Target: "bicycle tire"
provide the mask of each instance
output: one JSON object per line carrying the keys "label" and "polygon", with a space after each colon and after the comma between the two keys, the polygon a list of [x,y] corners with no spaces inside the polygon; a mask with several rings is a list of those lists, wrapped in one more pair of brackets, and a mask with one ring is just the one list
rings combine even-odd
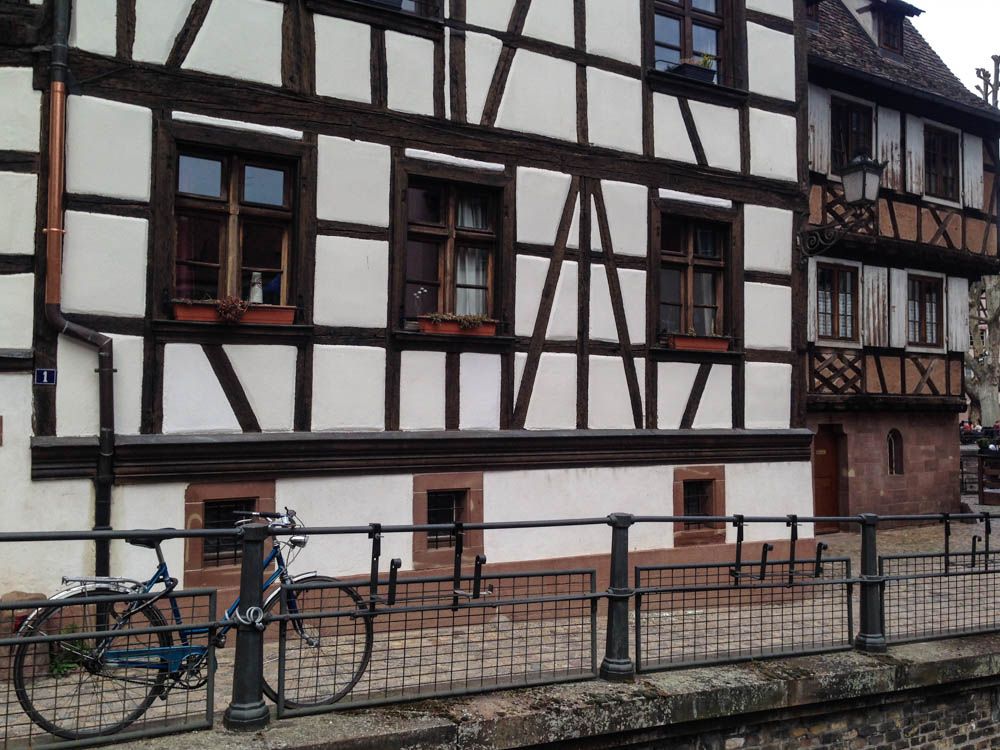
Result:
{"label": "bicycle tire", "polygon": [[[97,639],[69,639],[65,641],[26,642],[16,645],[12,665],[15,693],[23,709],[34,723],[50,734],[69,740],[80,740],[116,734],[137,720],[163,692],[168,675],[166,662],[159,668],[110,665],[94,654]],[[80,601],[90,597],[122,595],[113,589],[95,589],[67,599],[59,605],[38,610],[26,622],[21,634],[26,637],[98,631],[99,603]],[[106,649],[138,648],[173,645],[170,633],[164,632],[130,635],[131,626],[137,629],[166,625],[166,620],[154,606],[131,614],[119,623],[116,609],[124,610],[128,602],[113,602],[107,605],[118,626]]]}
{"label": "bicycle tire", "polygon": [[[338,702],[353,690],[367,669],[372,653],[374,637],[373,618],[342,616],[336,617],[318,617],[287,621],[285,628],[285,654],[284,707],[291,709],[328,705]],[[345,612],[364,609],[364,600],[352,586],[340,585],[296,592],[298,611],[307,615],[311,612]],[[277,679],[279,644],[271,644],[266,647],[263,691],[271,701],[278,703]],[[337,578],[318,575],[296,580],[295,584],[340,584]],[[278,613],[282,594],[278,593],[265,604],[265,614]],[[317,640],[312,645],[306,638]]]}

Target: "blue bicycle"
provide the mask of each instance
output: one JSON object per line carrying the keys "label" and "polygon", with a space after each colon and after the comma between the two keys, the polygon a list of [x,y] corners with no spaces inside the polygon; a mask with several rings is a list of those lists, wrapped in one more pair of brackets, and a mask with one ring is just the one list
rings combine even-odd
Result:
{"label": "blue bicycle", "polygon": [[[179,597],[173,594],[179,581],[170,575],[157,537],[140,537],[127,540],[132,545],[155,550],[159,566],[146,581],[112,577],[63,578],[68,587],[51,598],[57,602],[33,611],[18,630],[26,640],[15,647],[12,664],[14,687],[20,704],[31,719],[46,732],[68,739],[84,739],[116,734],[143,715],[158,698],[165,701],[170,691],[200,689],[208,679],[210,645],[221,647],[239,615],[239,599],[228,607],[224,622],[210,639],[207,627],[184,627]],[[366,603],[353,587],[313,572],[292,576],[287,569],[309,538],[301,534],[273,537],[273,546],[264,563],[263,592],[277,584],[320,584],[314,589],[288,591],[276,586],[266,597],[262,609],[265,616],[280,606],[284,592],[285,612],[293,615],[335,611],[357,611],[358,616],[325,619],[321,617],[291,618],[286,626],[285,663],[295,665],[295,685],[309,685],[300,695],[285,695],[285,706],[296,707],[334,703],[351,691],[366,669],[372,653],[373,619],[362,614]],[[284,513],[236,512],[243,517],[236,525],[267,518],[272,529],[290,530],[299,526],[295,511],[286,508]],[[264,693],[276,702],[277,649],[266,647]]]}

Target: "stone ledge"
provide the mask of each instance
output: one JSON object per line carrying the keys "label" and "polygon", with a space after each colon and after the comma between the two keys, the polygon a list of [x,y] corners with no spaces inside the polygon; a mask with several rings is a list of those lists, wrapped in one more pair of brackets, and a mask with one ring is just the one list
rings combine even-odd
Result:
{"label": "stone ledge", "polygon": [[[862,700],[869,704],[906,691],[1000,680],[1000,635],[985,635],[892,647],[887,654],[869,655],[854,651],[671,671],[639,676],[634,683],[616,684],[598,680],[340,712],[274,722],[268,729],[249,735],[226,732],[218,720],[216,730],[141,742],[141,747],[155,749],[181,747],[192,750],[234,750],[238,748],[283,748],[299,750],[387,750],[393,748],[497,750],[633,733],[676,734],[681,725],[692,725],[767,712],[775,718],[783,711]],[[220,709],[227,691],[219,690]]]}

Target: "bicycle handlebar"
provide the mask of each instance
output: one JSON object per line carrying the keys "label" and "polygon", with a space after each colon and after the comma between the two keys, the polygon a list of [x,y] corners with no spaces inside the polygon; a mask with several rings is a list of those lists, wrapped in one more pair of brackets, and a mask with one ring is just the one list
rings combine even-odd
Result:
{"label": "bicycle handlebar", "polygon": [[271,519],[278,519],[282,518],[286,515],[291,516],[295,514],[291,513],[285,514],[275,512],[241,511],[232,511],[234,516],[253,517]]}

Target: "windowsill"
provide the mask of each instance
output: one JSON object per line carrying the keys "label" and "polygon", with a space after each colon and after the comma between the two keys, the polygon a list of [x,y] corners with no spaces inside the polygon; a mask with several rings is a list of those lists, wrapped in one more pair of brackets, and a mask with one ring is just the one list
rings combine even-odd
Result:
{"label": "windowsill", "polygon": [[458,333],[450,333],[444,334],[396,329],[392,331],[393,337],[401,343],[418,346],[422,344],[433,345],[457,345],[470,348],[476,347],[487,349],[506,349],[513,345],[515,341],[514,336],[495,335],[489,336]]}
{"label": "windowsill", "polygon": [[175,300],[172,304],[173,319],[182,322],[197,322],[230,325],[271,325],[288,326],[293,325],[297,310],[295,306],[282,305],[260,304],[250,305],[237,322],[229,322],[220,318],[217,307],[219,303],[215,300],[206,302],[202,302],[186,300]]}
{"label": "windowsill", "polygon": [[707,362],[721,364],[736,364],[744,359],[744,352],[740,350],[717,351],[688,349],[678,349],[670,347],[658,340],[649,347],[649,357],[655,361],[686,361]]}
{"label": "windowsill", "polygon": [[855,349],[859,349],[863,348],[858,340],[834,339],[827,339],[819,338],[814,342],[816,347],[817,346],[832,348]]}
{"label": "windowsill", "polygon": [[661,334],[657,343],[664,348],[677,351],[690,351],[723,353],[730,351],[732,343],[731,338],[726,336],[701,336],[686,334]]}
{"label": "windowsill", "polygon": [[159,340],[168,341],[172,340],[190,341],[193,336],[211,340],[227,341],[236,338],[248,338],[263,337],[285,339],[302,339],[311,335],[314,327],[309,324],[281,324],[247,323],[230,324],[222,322],[210,322],[188,321],[161,318],[150,321],[154,336]]}
{"label": "windowsill", "polygon": [[962,204],[958,201],[943,197],[935,196],[924,192],[923,198],[926,202],[947,207],[962,210]]}
{"label": "windowsill", "polygon": [[721,84],[701,81],[666,71],[651,69],[646,71],[646,77],[653,91],[660,93],[677,94],[712,103],[735,106],[745,102],[749,96],[749,91],[734,88]]}
{"label": "windowsill", "polygon": [[674,547],[682,547],[697,546],[711,544],[725,543],[726,539],[726,532],[724,528],[710,528],[708,529],[675,530],[673,537]]}
{"label": "windowsill", "polygon": [[944,344],[937,346],[932,346],[908,343],[906,344],[905,353],[928,354],[940,355],[946,353]]}

